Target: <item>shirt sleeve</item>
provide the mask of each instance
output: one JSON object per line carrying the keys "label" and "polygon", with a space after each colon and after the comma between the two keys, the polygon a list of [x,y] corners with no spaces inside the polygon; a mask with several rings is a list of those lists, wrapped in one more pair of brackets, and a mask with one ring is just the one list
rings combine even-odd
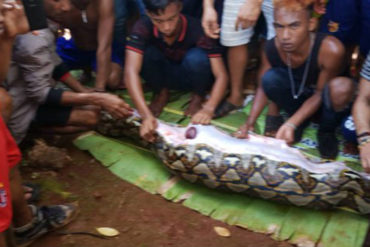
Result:
{"label": "shirt sleeve", "polygon": [[202,35],[198,41],[197,43],[197,47],[204,49],[207,53],[209,58],[222,57],[223,48],[219,45],[218,40],[212,39],[204,35]]}
{"label": "shirt sleeve", "polygon": [[362,75],[360,76],[366,79],[366,80],[370,81],[370,50],[367,56],[367,58],[363,65],[362,70],[360,74]]}
{"label": "shirt sleeve", "polygon": [[53,80],[52,77],[54,68],[54,64],[47,40],[41,36],[35,35],[29,33],[24,35],[20,35],[17,39],[15,46],[13,59],[17,64],[21,70],[22,76],[26,84],[26,94],[29,99],[40,104],[44,103],[52,85]]}
{"label": "shirt sleeve", "polygon": [[146,18],[148,17],[144,17],[142,18],[136,22],[131,33],[127,38],[126,43],[126,49],[129,50],[142,54],[143,54],[150,38],[152,34],[152,25],[148,19]]}

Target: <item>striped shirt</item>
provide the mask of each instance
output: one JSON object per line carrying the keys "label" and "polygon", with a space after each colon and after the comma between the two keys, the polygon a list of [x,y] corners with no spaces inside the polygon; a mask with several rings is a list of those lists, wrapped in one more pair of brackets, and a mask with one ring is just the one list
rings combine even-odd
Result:
{"label": "striped shirt", "polygon": [[370,81],[370,52],[369,52],[366,60],[363,65],[362,70],[360,74],[362,75],[360,76],[367,80]]}

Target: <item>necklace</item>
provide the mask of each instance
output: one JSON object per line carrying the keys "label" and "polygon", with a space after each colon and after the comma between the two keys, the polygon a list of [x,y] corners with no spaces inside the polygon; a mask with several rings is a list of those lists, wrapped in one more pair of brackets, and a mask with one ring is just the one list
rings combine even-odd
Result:
{"label": "necklace", "polygon": [[306,61],[305,67],[302,80],[299,86],[298,92],[296,93],[295,85],[295,81],[293,77],[292,67],[290,53],[288,53],[286,54],[287,58],[287,65],[290,83],[291,85],[291,92],[294,99],[298,99],[301,95],[303,93],[305,84],[307,79],[309,69],[312,55],[312,49],[313,45],[311,45],[312,43],[312,36],[310,36],[310,49],[308,58]]}

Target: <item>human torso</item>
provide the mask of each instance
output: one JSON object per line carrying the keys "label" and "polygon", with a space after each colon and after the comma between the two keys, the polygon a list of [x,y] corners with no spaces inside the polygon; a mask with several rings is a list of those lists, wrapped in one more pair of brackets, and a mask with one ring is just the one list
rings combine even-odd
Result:
{"label": "human torso", "polygon": [[290,70],[295,81],[300,82],[305,81],[305,85],[309,87],[315,87],[320,74],[321,68],[319,58],[320,48],[324,40],[327,35],[322,33],[317,33],[312,40],[312,45],[309,52],[305,56],[297,57],[291,56],[290,66],[288,66],[287,56],[277,45],[276,38],[268,41],[265,48],[267,58],[272,68],[277,67],[286,69],[288,71]]}
{"label": "human torso", "polygon": [[201,26],[199,20],[187,16],[181,15],[181,27],[173,42],[167,42],[155,26],[151,23],[150,19],[145,17],[136,24],[132,33],[128,38],[127,47],[128,49],[132,48],[137,49],[143,52],[147,46],[154,46],[164,53],[165,56],[170,60],[176,62],[180,62],[190,48],[199,47],[204,49],[211,53],[213,52],[218,53],[219,49],[218,45],[212,40],[206,37],[204,34]]}
{"label": "human torso", "polygon": [[91,0],[77,7],[73,5],[71,11],[66,14],[61,24],[66,28],[70,29],[73,38],[78,48],[85,50],[96,50],[98,45],[97,35],[98,29],[98,0]]}

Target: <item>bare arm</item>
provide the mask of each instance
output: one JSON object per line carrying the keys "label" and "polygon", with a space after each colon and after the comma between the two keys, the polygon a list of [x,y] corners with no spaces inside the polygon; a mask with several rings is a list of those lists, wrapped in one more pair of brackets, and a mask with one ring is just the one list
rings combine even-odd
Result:
{"label": "bare arm", "polygon": [[[352,112],[356,128],[357,135],[359,135],[366,132],[370,132],[370,81],[364,78],[362,78],[360,82],[359,90],[359,94],[356,99]],[[366,172],[370,174],[370,143],[366,143],[359,148],[361,161],[363,167]]]}
{"label": "bare arm", "polygon": [[104,90],[108,80],[110,71],[111,51],[112,40],[114,20],[113,3],[115,1],[109,0],[99,0],[98,6],[99,10],[98,35],[97,63],[98,68],[96,79],[96,83],[95,87],[99,90]]}
{"label": "bare arm", "polygon": [[130,116],[132,114],[132,110],[130,106],[120,98],[116,95],[105,93],[77,93],[69,91],[64,91],[62,95],[61,102],[62,105],[78,106],[89,105],[94,105],[98,106],[107,111],[117,118],[122,118]]}
{"label": "bare arm", "polygon": [[211,38],[215,39],[219,38],[220,28],[218,22],[218,15],[214,7],[214,0],[203,0],[203,7],[202,24],[205,34]]}
{"label": "bare arm", "polygon": [[221,57],[215,58],[210,58],[211,68],[213,74],[215,78],[215,81],[211,91],[210,99],[204,104],[202,109],[195,114],[192,118],[192,122],[198,124],[209,124],[211,120],[215,110],[217,106],[223,98],[227,87],[228,79],[227,72],[223,61]]}
{"label": "bare arm", "polygon": [[235,30],[237,30],[241,27],[242,29],[246,29],[255,25],[258,19],[261,12],[261,7],[263,0],[245,0],[245,2],[240,8],[235,25]]}
{"label": "bare arm", "polygon": [[124,80],[128,89],[129,93],[131,97],[143,120],[142,124],[140,128],[140,133],[141,137],[151,142],[155,140],[154,133],[157,126],[157,122],[155,118],[146,104],[139,74],[142,66],[143,60],[143,55],[136,52],[130,50],[126,50],[126,55],[124,76]]}
{"label": "bare arm", "polygon": [[353,109],[352,113],[354,118],[354,121],[356,126],[356,130],[357,134],[360,134],[366,132],[370,132],[370,81],[365,79],[366,78],[362,78],[360,82],[359,89],[359,93],[356,99]]}
{"label": "bare arm", "polygon": [[134,103],[140,114],[143,119],[153,116],[145,101],[143,90],[140,77],[140,71],[142,66],[143,60],[143,55],[136,52],[130,50],[126,50],[126,56],[125,65],[126,63],[124,74],[124,79],[130,95]]}

